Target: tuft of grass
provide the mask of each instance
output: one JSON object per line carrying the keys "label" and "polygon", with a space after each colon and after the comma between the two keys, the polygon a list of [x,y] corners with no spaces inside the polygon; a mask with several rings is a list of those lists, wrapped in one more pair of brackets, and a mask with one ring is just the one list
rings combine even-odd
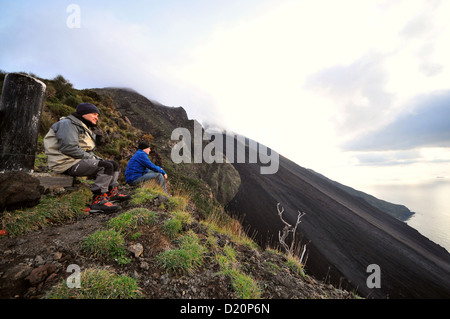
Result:
{"label": "tuft of grass", "polygon": [[102,257],[111,258],[117,261],[119,265],[125,265],[131,261],[127,256],[127,252],[125,246],[125,240],[123,234],[113,229],[106,230],[99,230],[85,238],[85,239],[82,243],[81,249],[97,257],[102,256]]}
{"label": "tuft of grass", "polygon": [[176,218],[172,218],[164,222],[163,226],[162,224],[162,229],[165,234],[171,239],[175,239],[180,232],[181,234],[182,228],[182,224],[181,220]]}
{"label": "tuft of grass", "polygon": [[161,187],[154,182],[153,181],[149,181],[144,183],[133,191],[132,200],[131,198],[130,204],[137,206],[146,204],[153,201],[153,199],[160,195],[166,196],[166,195]]}
{"label": "tuft of grass", "polygon": [[99,230],[85,238],[81,245],[81,249],[95,256],[100,256],[116,260],[119,265],[124,265],[130,262],[132,260],[127,257],[127,251],[125,245],[125,237],[133,240],[139,237],[142,234],[136,231],[139,226],[153,224],[157,219],[156,213],[144,208],[134,208],[116,217],[109,220],[106,225],[108,229],[104,230]]}
{"label": "tuft of grass", "polygon": [[189,198],[184,196],[185,195],[175,195],[177,196],[172,196],[168,198],[168,203],[167,205],[169,209],[174,210],[180,210],[182,211],[186,209],[189,201]]}
{"label": "tuft of grass", "polygon": [[210,231],[214,231],[219,233],[224,234],[230,237],[236,242],[247,246],[252,249],[259,249],[259,247],[254,240],[253,240],[248,236],[243,228],[241,223],[236,219],[231,217],[223,211],[217,210],[207,215],[205,221],[202,221],[203,224],[208,227]]}
{"label": "tuft of grass", "polygon": [[76,219],[80,216],[89,214],[84,210],[92,199],[92,192],[88,189],[83,187],[76,191],[59,196],[52,196],[44,197],[38,205],[34,207],[21,210],[11,211],[6,211],[1,215],[0,220],[1,227],[7,230],[11,237],[18,236],[30,231],[46,227],[53,224],[57,224]]}
{"label": "tuft of grass", "polygon": [[56,286],[53,287],[46,296],[47,299],[138,299],[144,297],[138,285],[137,280],[125,275],[119,275],[109,270],[103,269],[88,269],[80,273],[80,288],[69,288],[65,280]]}
{"label": "tuft of grass", "polygon": [[164,222],[163,226],[162,224],[162,229],[165,234],[171,239],[175,239],[182,231],[184,226],[192,223],[193,219],[189,212],[182,211],[179,211],[175,212],[171,212],[172,218]]}
{"label": "tuft of grass", "polygon": [[134,208],[108,221],[106,225],[107,227],[115,230],[122,233],[126,236],[132,235],[133,231],[137,229],[138,226],[151,224],[155,222],[157,217],[155,212],[149,210],[144,208]]}
{"label": "tuft of grass", "polygon": [[203,264],[203,256],[206,250],[200,243],[198,236],[194,232],[190,231],[184,235],[179,237],[177,241],[179,248],[168,250],[163,252],[156,256],[156,259],[159,265],[172,272],[179,273],[189,273],[191,272]]}
{"label": "tuft of grass", "polygon": [[230,277],[234,289],[240,298],[245,299],[256,299],[261,298],[261,290],[256,281],[250,276],[246,274],[240,270],[239,263],[237,259],[237,253],[231,246],[227,245],[224,248],[224,254],[217,254],[216,259],[221,267],[222,271],[220,272]]}
{"label": "tuft of grass", "polygon": [[265,263],[267,266],[270,272],[274,275],[278,273],[279,271],[280,273],[281,268],[277,265],[271,262],[267,261]]}
{"label": "tuft of grass", "polygon": [[250,276],[244,273],[237,269],[229,269],[224,272],[231,277],[232,285],[233,287],[238,294],[239,298],[244,299],[261,299],[261,290],[258,286],[255,280]]}
{"label": "tuft of grass", "polygon": [[152,202],[155,198],[159,196],[165,197],[168,199],[164,204],[164,208],[171,210],[178,210],[182,211],[186,209],[190,200],[189,195],[178,192],[172,196],[167,195],[164,191],[162,187],[154,181],[150,179],[150,181],[143,182],[141,186],[134,190],[132,198],[130,204],[134,206],[139,206],[147,204]]}
{"label": "tuft of grass", "polygon": [[300,263],[299,259],[297,257],[286,255],[287,260],[286,263],[290,271],[294,273],[303,276],[301,277],[306,277],[306,275],[304,271],[304,265]]}

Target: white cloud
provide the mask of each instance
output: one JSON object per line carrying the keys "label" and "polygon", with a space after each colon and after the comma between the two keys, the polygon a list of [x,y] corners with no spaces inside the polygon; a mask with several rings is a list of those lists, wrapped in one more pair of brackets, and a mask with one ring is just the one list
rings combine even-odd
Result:
{"label": "white cloud", "polygon": [[[408,102],[420,94],[449,89],[450,77],[450,54],[449,37],[450,2],[446,1],[307,0],[303,1],[276,1],[253,12],[246,7],[246,15],[233,13],[243,2],[219,7],[227,12],[222,16],[210,2],[196,2],[194,9],[186,13],[186,5],[174,11],[175,5],[151,4],[155,8],[144,15],[145,8],[134,3],[123,12],[117,11],[122,5],[95,5],[82,1],[82,29],[68,29],[65,24],[67,16],[64,4],[34,7],[17,15],[16,23],[0,30],[3,49],[0,53],[0,61],[8,61],[8,70],[33,72],[48,79],[60,73],[79,87],[127,86],[164,104],[185,107],[190,117],[206,122],[219,124],[260,141],[303,166],[310,167],[326,175],[360,163],[357,154],[342,152],[338,145],[367,131],[375,131],[391,122],[410,109]],[[200,9],[207,4],[209,18],[201,18]],[[355,170],[359,176],[369,176],[370,167],[364,166],[364,172]],[[427,152],[418,154],[425,160],[432,160]],[[14,20],[6,19],[3,26]],[[365,159],[374,158],[369,153]]]}

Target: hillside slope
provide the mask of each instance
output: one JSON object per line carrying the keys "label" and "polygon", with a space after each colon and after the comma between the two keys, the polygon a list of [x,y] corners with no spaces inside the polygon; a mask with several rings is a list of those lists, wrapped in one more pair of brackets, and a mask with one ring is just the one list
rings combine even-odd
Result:
{"label": "hillside slope", "polygon": [[[273,242],[277,237],[282,225],[276,213],[276,205],[278,201],[284,207],[291,223],[295,223],[298,210],[306,213],[298,227],[302,244],[307,244],[309,254],[307,270],[319,278],[326,278],[347,288],[354,287],[365,297],[380,298],[450,298],[450,255],[445,249],[434,243],[406,224],[377,209],[361,198],[353,196],[316,174],[281,156],[279,171],[273,175],[260,175],[258,164],[234,164],[240,175],[242,183],[235,198],[227,205],[227,209],[237,216],[243,216],[244,225],[257,234],[256,238],[262,244]],[[381,270],[381,288],[367,288],[366,281],[370,273],[366,272],[369,264],[378,264]]]}
{"label": "hillside slope", "polygon": [[[221,179],[220,186],[231,185],[236,197],[224,196],[221,202],[233,216],[243,221],[244,225],[263,247],[267,244],[277,244],[278,232],[283,226],[276,213],[276,203],[281,202],[293,223],[295,221],[298,209],[307,213],[299,227],[299,233],[303,243],[308,243],[308,271],[321,279],[330,280],[335,284],[357,290],[364,296],[379,298],[393,297],[398,298],[447,297],[450,293],[450,285],[448,281],[450,268],[449,253],[442,248],[421,235],[411,227],[381,211],[360,197],[352,195],[338,187],[325,178],[299,166],[286,158],[280,157],[280,170],[274,175],[261,175],[258,164],[214,164],[217,170],[226,165],[233,178]],[[187,127],[192,132],[193,121],[187,120],[183,109],[160,106],[141,97],[135,91],[131,94],[125,90],[113,89],[96,90],[100,94],[108,93],[117,103],[117,108],[129,117],[130,121],[141,129],[152,127],[157,131],[159,126],[152,123],[163,119],[166,124],[160,126],[159,143],[164,146],[161,151],[166,161],[170,163],[169,144],[170,132],[177,127]],[[380,289],[369,289],[365,283],[369,274],[366,270],[371,263],[381,266],[382,278],[382,285]],[[182,170],[192,172],[196,178],[205,181],[216,180],[206,173],[211,165],[197,164],[188,164]],[[218,184],[215,192],[212,186],[212,193],[218,198]],[[183,165],[177,164],[173,166],[174,172]],[[230,167],[231,165],[238,173],[238,177]],[[133,111],[127,113],[131,106]]]}
{"label": "hillside slope", "polygon": [[[133,193],[132,200],[121,204],[122,210],[113,214],[90,214],[86,209],[92,199],[89,179],[79,178],[74,186],[67,189],[51,189],[41,197],[41,202],[35,207],[0,212],[0,252],[0,298],[150,298],[154,299],[195,298],[356,298],[353,294],[317,280],[305,274],[297,261],[272,249],[262,249],[246,236],[239,222],[226,215],[215,196],[225,201],[236,193],[240,183],[239,175],[231,165],[221,166],[172,165],[169,160],[170,148],[167,131],[187,120],[183,109],[166,107],[152,104],[150,112],[155,123],[153,127],[142,123],[144,130],[134,127],[129,118],[118,109],[131,97],[130,103],[145,107],[149,105],[148,100],[130,90],[120,90],[124,100],[90,90],[77,90],[61,75],[52,80],[41,79],[48,85],[42,118],[35,167],[35,171],[46,172],[47,168],[41,141],[52,123],[74,111],[79,102],[90,102],[98,105],[102,115],[97,131],[103,142],[96,150],[103,158],[118,160],[123,170],[137,143],[143,139],[152,143],[154,150],[151,158],[169,169],[169,188],[173,196],[167,197],[150,184],[138,188],[121,186],[127,192]],[[67,289],[66,281],[74,264],[80,268],[83,279],[81,289]],[[227,192],[218,190],[224,183],[230,186]],[[123,281],[124,290],[112,286]],[[0,72],[0,87],[4,75]],[[168,309],[166,314],[178,309]],[[146,117],[141,115],[137,119]]]}
{"label": "hillside slope", "polygon": [[[274,250],[261,249],[245,236],[238,223],[231,220],[225,223],[217,216],[205,216],[185,197],[175,196],[168,199],[156,187],[145,185],[141,188],[127,190],[133,193],[133,200],[121,205],[124,209],[113,214],[87,214],[80,211],[77,218],[53,222],[46,227],[31,230],[21,234],[0,238],[0,249],[2,256],[0,263],[0,299],[21,298],[29,299],[40,298],[98,298],[195,299],[284,298],[310,298],[314,299],[331,298],[356,298],[353,294],[324,283],[302,273],[293,260]],[[119,293],[116,297],[110,297],[108,289],[95,274],[106,270],[109,277],[136,282],[137,290]],[[77,265],[83,274],[94,274],[95,281],[91,284],[82,280],[80,289],[67,289],[66,282],[70,274],[69,265]],[[182,241],[185,237],[193,240],[192,250],[199,253],[195,262],[188,260],[194,252],[187,251],[172,261],[169,256],[183,250]],[[106,248],[101,242],[106,240],[112,250],[102,251]],[[242,284],[236,283],[236,273],[244,280]],[[67,192],[61,200],[66,200],[73,195]],[[38,211],[39,206],[25,210],[29,212]],[[176,308],[164,311],[175,315]],[[227,258],[233,268],[227,269]],[[122,241],[110,241],[117,236]],[[82,192],[85,186],[81,185],[80,190],[73,193]],[[9,219],[16,214],[7,212]],[[138,251],[133,247],[142,247]],[[106,233],[106,237],[99,236]],[[21,212],[17,214],[28,215]]]}

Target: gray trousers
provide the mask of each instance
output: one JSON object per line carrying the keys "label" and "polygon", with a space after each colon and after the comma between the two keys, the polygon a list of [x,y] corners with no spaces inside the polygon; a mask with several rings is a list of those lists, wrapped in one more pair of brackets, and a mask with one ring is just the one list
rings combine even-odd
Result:
{"label": "gray trousers", "polygon": [[83,159],[66,171],[67,174],[73,176],[82,176],[95,177],[94,183],[91,187],[92,192],[95,194],[102,194],[107,192],[118,185],[118,178],[120,173],[118,164],[112,161],[92,159]]}

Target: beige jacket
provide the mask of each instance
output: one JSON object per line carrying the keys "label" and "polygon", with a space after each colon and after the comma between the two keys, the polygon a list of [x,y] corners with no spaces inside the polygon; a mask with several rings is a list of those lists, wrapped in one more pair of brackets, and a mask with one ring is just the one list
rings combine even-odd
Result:
{"label": "beige jacket", "polygon": [[95,134],[80,120],[71,114],[70,116],[62,118],[59,122],[53,124],[49,131],[44,138],[44,143],[45,153],[48,158],[48,165],[50,169],[56,173],[62,173],[77,163],[82,159],[86,159],[99,158],[92,152],[95,148]]}

